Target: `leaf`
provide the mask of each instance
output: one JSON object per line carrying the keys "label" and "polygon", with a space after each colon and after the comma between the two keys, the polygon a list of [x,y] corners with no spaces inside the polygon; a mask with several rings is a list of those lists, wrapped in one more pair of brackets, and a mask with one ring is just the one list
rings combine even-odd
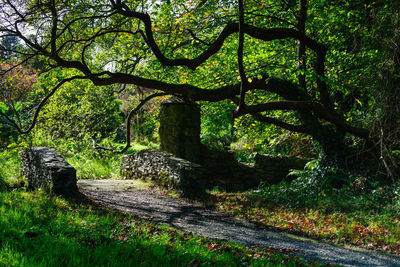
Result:
{"label": "leaf", "polygon": [[15,109],[16,111],[20,111],[22,108],[22,103],[18,101],[18,102],[15,103]]}
{"label": "leaf", "polygon": [[0,111],[4,113],[8,110],[8,107],[5,103],[1,102],[0,103]]}

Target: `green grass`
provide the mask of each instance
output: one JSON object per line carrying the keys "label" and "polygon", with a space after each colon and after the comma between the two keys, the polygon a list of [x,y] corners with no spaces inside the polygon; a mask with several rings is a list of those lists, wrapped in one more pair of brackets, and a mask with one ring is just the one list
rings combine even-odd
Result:
{"label": "green grass", "polygon": [[[78,151],[74,153],[68,152],[64,152],[66,161],[73,166],[77,171],[77,175],[78,179],[119,179],[120,177],[121,160],[122,156],[121,154],[115,154],[98,151],[86,150]],[[157,144],[149,143],[145,144],[137,143],[133,143],[132,145],[125,154],[130,154],[144,149],[157,148],[158,146]],[[117,145],[116,148],[118,150],[122,149],[123,145]]]}
{"label": "green grass", "polygon": [[[59,140],[56,142],[47,140],[40,140],[33,145],[40,146],[57,147],[56,149],[77,171],[77,179],[119,179],[120,168],[122,155],[100,150],[93,150],[91,147],[91,143],[82,142],[82,144],[69,140]],[[4,181],[9,184],[21,184],[24,180],[21,174],[19,153],[27,146],[22,142],[18,144],[14,143],[10,145],[0,153],[0,188],[2,185],[1,181]],[[158,145],[153,143],[133,143],[132,145],[125,154],[133,153],[143,149],[151,149],[158,148]],[[122,148],[125,145],[113,143],[113,147],[118,150]]]}
{"label": "green grass", "polygon": [[5,188],[6,184],[11,185],[22,183],[24,182],[24,178],[20,175],[21,171],[19,159],[20,148],[14,146],[0,152],[0,190]]}
{"label": "green grass", "polygon": [[272,250],[268,251],[227,242],[209,239],[191,234],[183,233],[169,227],[157,225],[147,221],[136,219],[129,215],[113,211],[96,208],[83,201],[68,200],[38,192],[13,191],[0,193],[0,265],[11,266],[187,266],[199,264],[204,266],[312,266],[296,257],[284,255]]}
{"label": "green grass", "polygon": [[102,157],[94,154],[89,156],[82,153],[77,153],[77,154],[65,157],[68,163],[72,165],[76,170],[78,179],[119,179],[119,174],[120,168],[121,156]]}

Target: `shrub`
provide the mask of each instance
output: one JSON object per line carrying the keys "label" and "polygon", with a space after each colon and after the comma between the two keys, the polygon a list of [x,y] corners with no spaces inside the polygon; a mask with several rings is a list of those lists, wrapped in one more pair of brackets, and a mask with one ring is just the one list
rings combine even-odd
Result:
{"label": "shrub", "polygon": [[24,177],[21,176],[20,159],[19,155],[22,150],[26,148],[26,143],[21,141],[17,143],[12,143],[7,146],[7,148],[0,152],[0,188],[4,189],[10,186],[17,184],[24,184]]}
{"label": "shrub", "polygon": [[262,184],[256,194],[270,202],[290,207],[322,208],[328,210],[338,210],[345,211],[382,209],[384,207],[399,211],[400,201],[399,203],[400,196],[399,185],[386,185],[378,183],[376,178],[362,175],[345,171],[337,168],[322,166],[318,160],[307,163],[305,170],[298,171],[294,171],[289,175],[296,175],[298,178],[289,183],[283,182],[277,185],[271,185]]}

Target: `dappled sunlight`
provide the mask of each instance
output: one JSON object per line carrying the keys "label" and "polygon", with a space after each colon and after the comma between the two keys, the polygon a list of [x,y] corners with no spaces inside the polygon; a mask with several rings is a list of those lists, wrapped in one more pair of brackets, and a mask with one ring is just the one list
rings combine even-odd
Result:
{"label": "dappled sunlight", "polygon": [[275,251],[267,251],[212,239],[198,237],[192,234],[184,233],[168,227],[156,224],[121,213],[107,210],[90,205],[87,199],[69,200],[36,192],[10,192],[0,194],[0,210],[3,215],[0,218],[0,263],[7,265],[39,266],[37,265],[56,266],[64,265],[73,266],[108,266],[167,265],[171,266],[184,265],[191,263],[236,266],[240,264],[251,264],[255,266],[262,266],[266,264],[279,264],[284,262],[288,264],[306,264],[298,259],[279,254]]}

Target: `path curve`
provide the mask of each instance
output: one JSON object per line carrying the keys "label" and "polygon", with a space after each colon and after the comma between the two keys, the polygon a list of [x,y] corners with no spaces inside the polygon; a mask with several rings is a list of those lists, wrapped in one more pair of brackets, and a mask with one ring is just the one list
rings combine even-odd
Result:
{"label": "path curve", "polygon": [[183,231],[195,233],[199,235],[238,242],[249,246],[270,247],[294,250],[293,254],[308,260],[314,260],[347,266],[400,266],[400,257],[384,255],[378,252],[361,250],[353,248],[347,248],[309,239],[295,237],[282,233],[259,229],[250,223],[240,222],[231,217],[226,216],[222,213],[210,210],[201,204],[188,200],[170,197],[155,190],[148,189],[144,183],[138,182],[115,180],[84,180],[78,182],[81,192],[94,201],[122,211],[134,214],[147,219],[166,224]]}

